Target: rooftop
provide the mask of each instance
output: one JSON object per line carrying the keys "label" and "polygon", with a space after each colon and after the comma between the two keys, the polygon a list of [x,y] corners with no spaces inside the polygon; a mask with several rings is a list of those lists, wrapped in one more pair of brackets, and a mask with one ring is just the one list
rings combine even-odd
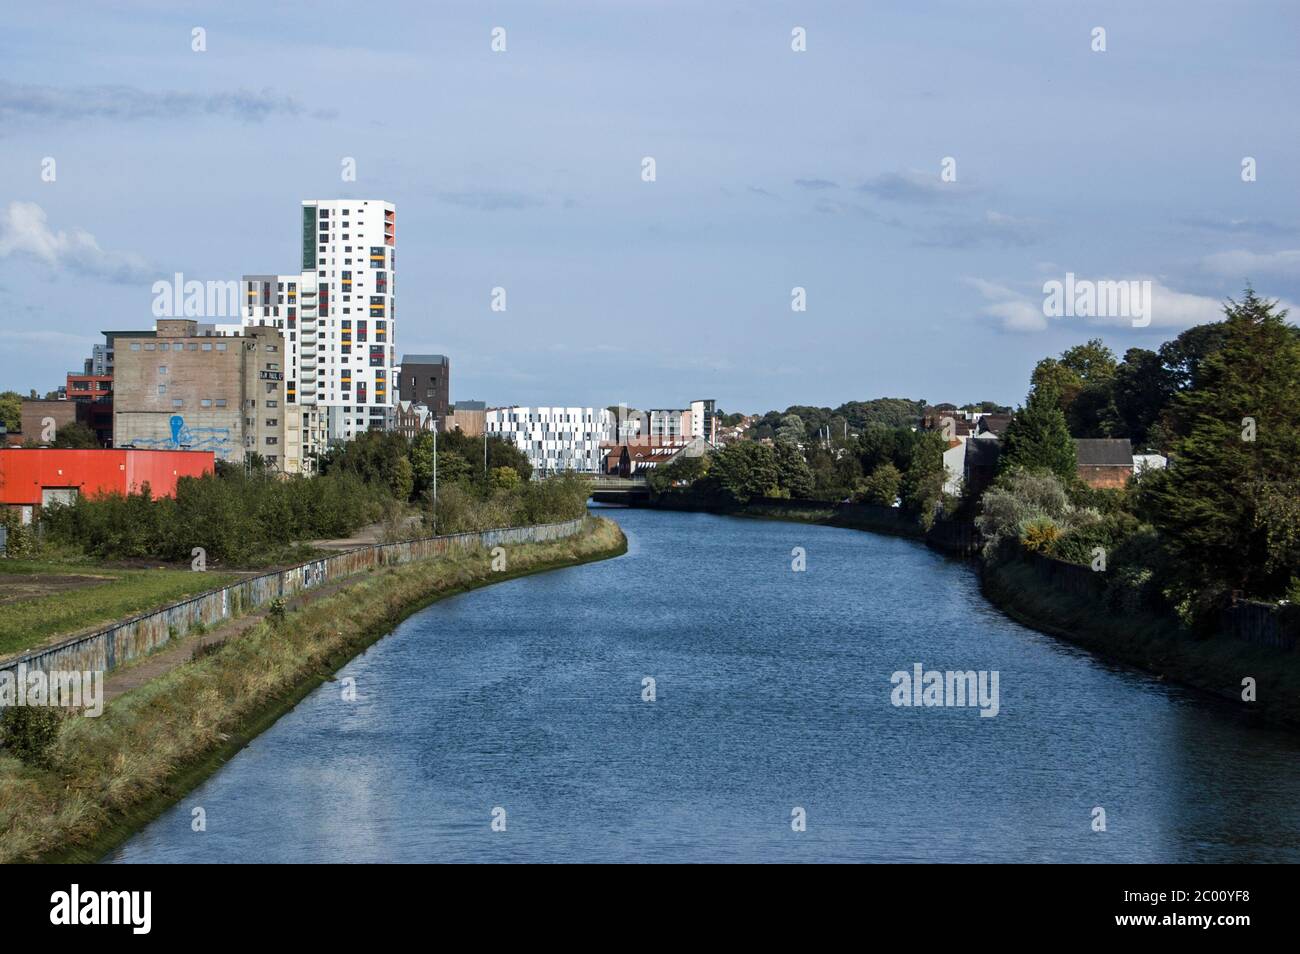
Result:
{"label": "rooftop", "polygon": [[1128,439],[1075,439],[1077,463],[1082,466],[1133,466],[1132,448]]}

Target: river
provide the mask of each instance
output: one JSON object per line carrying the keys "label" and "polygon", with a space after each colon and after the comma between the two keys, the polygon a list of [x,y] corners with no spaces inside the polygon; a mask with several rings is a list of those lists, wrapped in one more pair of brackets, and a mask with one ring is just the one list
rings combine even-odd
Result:
{"label": "river", "polygon": [[[624,557],[497,584],[436,603],[412,616],[316,690],[188,796],[125,842],[108,860],[126,862],[716,861],[990,861],[1247,862],[1300,860],[1300,739],[1247,722],[1222,703],[1107,662],[1009,620],[981,597],[974,569],[908,540],[843,529],[685,513],[610,509],[630,540]],[[985,718],[978,707],[895,706],[891,673],[923,669],[998,672],[998,714]],[[792,571],[794,547],[804,548],[806,570]],[[344,676],[355,680],[355,701],[346,701]],[[207,830],[193,831],[199,808]],[[654,702],[642,698],[653,678]]]}

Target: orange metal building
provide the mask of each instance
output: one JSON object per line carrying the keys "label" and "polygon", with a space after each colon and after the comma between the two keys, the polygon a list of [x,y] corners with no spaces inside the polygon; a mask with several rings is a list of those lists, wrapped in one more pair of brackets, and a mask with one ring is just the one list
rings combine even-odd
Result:
{"label": "orange metal building", "polygon": [[27,507],[43,506],[55,502],[70,502],[80,495],[95,496],[107,493],[137,493],[148,483],[153,497],[174,496],[179,477],[201,475],[214,472],[214,453],[207,451],[108,449],[0,448],[0,505]]}

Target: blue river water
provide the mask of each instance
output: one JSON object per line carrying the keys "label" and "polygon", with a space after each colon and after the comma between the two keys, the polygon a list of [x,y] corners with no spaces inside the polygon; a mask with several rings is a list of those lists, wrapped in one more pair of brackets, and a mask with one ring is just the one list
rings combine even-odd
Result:
{"label": "blue river water", "polygon": [[[629,536],[629,552],[620,558],[501,583],[439,602],[409,618],[337,674],[355,679],[355,702],[344,699],[345,681],[324,684],[189,795],[132,837],[107,860],[125,862],[722,861],[994,861],[1247,862],[1300,860],[1300,739],[1246,722],[1223,703],[1103,661],[1008,619],[981,597],[974,569],[908,540],[843,529],[682,513],[608,509]],[[892,673],[922,669],[998,672],[998,714],[985,718],[978,707],[895,706]],[[795,546],[805,552],[806,570],[792,570]],[[207,830],[192,830],[200,807]]]}

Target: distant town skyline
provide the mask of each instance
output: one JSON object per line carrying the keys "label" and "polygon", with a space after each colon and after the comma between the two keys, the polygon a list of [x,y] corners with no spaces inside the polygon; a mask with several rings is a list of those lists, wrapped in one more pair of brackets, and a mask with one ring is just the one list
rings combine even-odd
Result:
{"label": "distant town skyline", "polygon": [[[88,9],[61,3],[9,10],[0,44],[0,308],[7,346],[0,350],[0,389],[54,391],[108,329],[150,327],[154,281],[224,281],[295,264],[302,249],[294,218],[304,198],[377,199],[396,204],[401,254],[396,352],[449,355],[452,398],[502,405],[662,407],[709,395],[724,412],[761,413],[795,404],[828,406],[880,397],[1020,404],[1035,361],[1096,336],[1116,351],[1155,346],[1193,324],[1217,319],[1220,302],[1250,282],[1264,296],[1300,302],[1300,198],[1293,186],[1300,148],[1288,119],[1297,95],[1299,10],[1283,3],[1099,3],[1063,9],[1025,1],[986,5],[817,5],[514,3],[452,9],[403,2],[349,27],[350,8],[298,3],[253,7]],[[1044,284],[1068,279],[1150,281],[1152,320],[1044,316]],[[804,289],[806,311],[791,310],[793,289]],[[506,292],[506,310],[491,309],[496,288]]]}

